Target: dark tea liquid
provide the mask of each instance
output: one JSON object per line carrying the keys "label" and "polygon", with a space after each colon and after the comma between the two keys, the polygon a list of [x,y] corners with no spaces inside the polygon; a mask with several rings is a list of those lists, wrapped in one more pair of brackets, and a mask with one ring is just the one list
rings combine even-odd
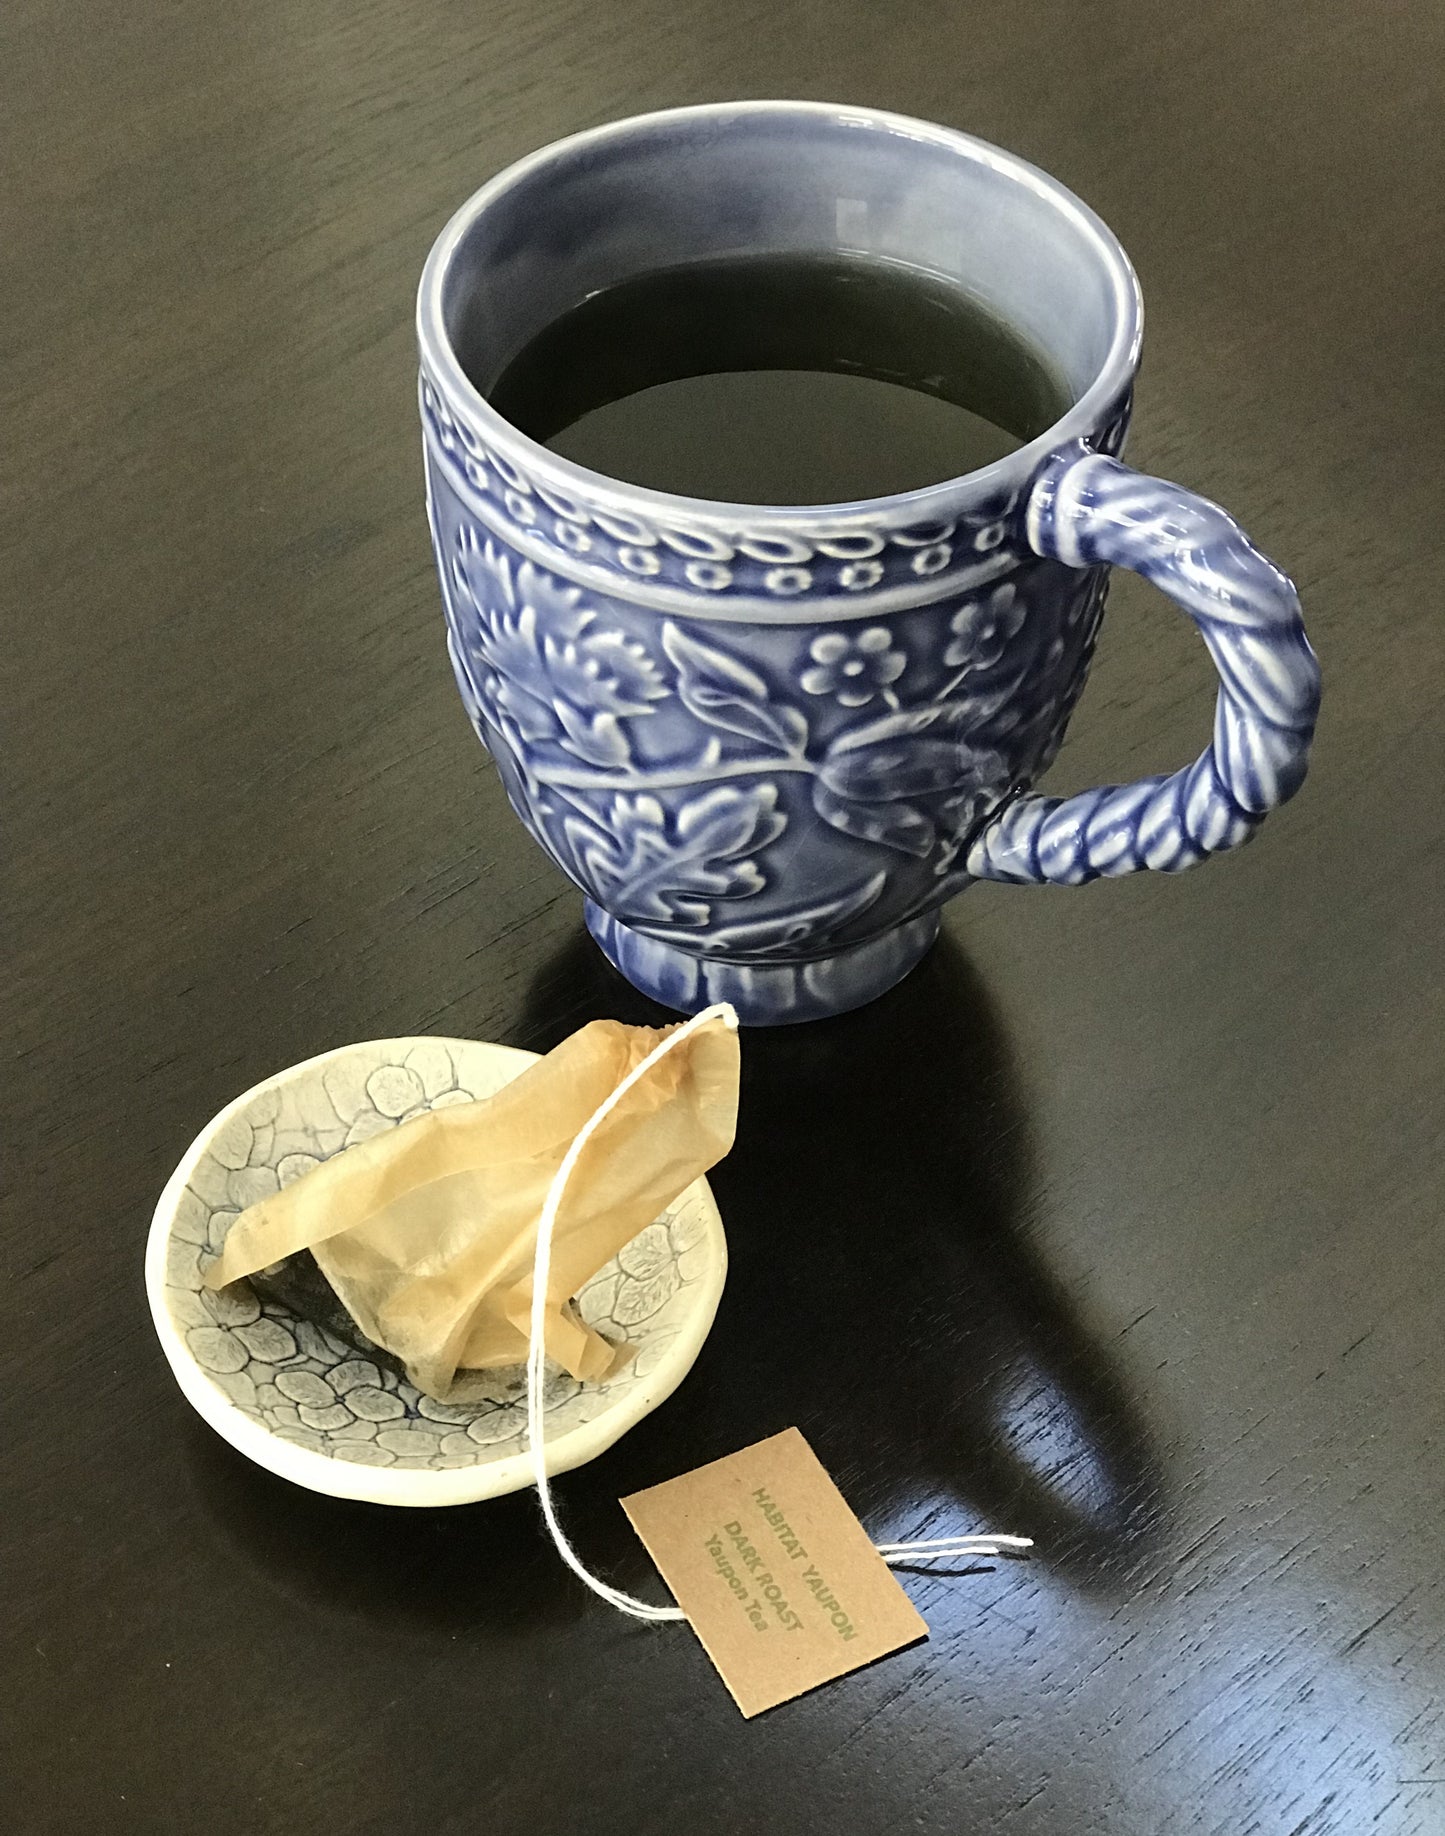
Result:
{"label": "dark tea liquid", "polygon": [[617,479],[693,497],[759,504],[837,503],[897,493],[968,473],[1005,455],[1049,428],[1071,404],[1063,384],[1039,352],[974,298],[935,275],[890,262],[838,255],[770,255],[712,260],[656,271],[596,293],[542,330],[484,393],[505,419],[561,455]]}

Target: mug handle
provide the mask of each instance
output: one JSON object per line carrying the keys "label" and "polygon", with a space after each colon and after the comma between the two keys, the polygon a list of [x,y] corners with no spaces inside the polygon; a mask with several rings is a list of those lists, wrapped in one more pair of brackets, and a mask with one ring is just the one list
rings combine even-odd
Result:
{"label": "mug handle", "polygon": [[1189,768],[1122,786],[1104,785],[1068,798],[1023,795],[989,818],[971,844],[965,867],[976,880],[1073,885],[1147,869],[1175,873],[1248,840],[1268,812],[1297,792],[1305,776],[1320,698],[1320,667],[1307,639],[1295,588],[1219,506],[1172,483],[1142,474],[1077,442],[1055,452],[1036,475],[1026,506],[1026,536],[1036,554],[1078,568],[1103,564],[1127,567],[1163,589],[1195,622],[1221,676],[1212,743]]}

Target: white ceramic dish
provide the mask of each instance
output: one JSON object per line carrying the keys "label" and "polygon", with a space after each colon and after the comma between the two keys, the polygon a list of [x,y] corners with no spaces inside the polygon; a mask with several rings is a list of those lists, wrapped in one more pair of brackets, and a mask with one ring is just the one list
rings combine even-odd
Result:
{"label": "white ceramic dish", "polygon": [[[498,1372],[491,1396],[462,1406],[436,1403],[389,1370],[242,1284],[217,1294],[203,1288],[202,1278],[241,1209],[325,1159],[428,1108],[489,1095],[518,1075],[537,1055],[492,1044],[423,1036],[346,1046],[283,1071],[232,1102],[202,1131],[173,1174],[156,1208],[146,1251],[146,1285],[157,1333],[181,1389],[198,1413],[241,1453],[281,1476],[325,1494],[397,1505],[436,1506],[472,1502],[529,1485],[522,1367]],[[727,1270],[723,1226],[707,1184],[701,1179],[598,1273],[577,1299],[589,1324],[636,1347],[636,1358],[605,1384],[579,1383],[554,1369],[548,1381],[548,1470],[559,1474],[597,1456],[672,1393],[694,1361],[715,1317]]]}

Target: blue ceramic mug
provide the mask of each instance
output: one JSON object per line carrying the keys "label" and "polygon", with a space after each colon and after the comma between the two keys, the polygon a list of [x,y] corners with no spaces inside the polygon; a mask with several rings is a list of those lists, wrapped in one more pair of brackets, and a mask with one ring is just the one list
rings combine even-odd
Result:
{"label": "blue ceramic mug", "polygon": [[[586,923],[603,950],[640,989],[684,1012],[728,999],[751,1024],[811,1019],[862,1005],[904,976],[935,939],[942,904],[977,879],[1074,885],[1145,868],[1174,872],[1241,843],[1304,779],[1320,684],[1292,586],[1215,504],[1120,464],[1142,335],[1140,289],[1122,248],[1100,220],[1058,183],[1023,161],[960,132],[867,109],[766,101],[676,109],[591,130],[527,157],[475,193],[437,239],[421,280],[418,313],[428,503],[453,665],[467,709],[524,824],[587,896]],[[958,281],[1051,358],[1074,403],[1049,431],[993,465],[952,481],[868,502],[783,509],[687,499],[609,479],[552,454],[496,414],[484,391],[535,333],[592,292],[656,268],[728,254],[838,250],[908,263]],[[1221,675],[1212,742],[1185,770],[1058,800],[1029,793],[1058,750],[1092,654],[1112,564],[1159,584],[1195,621]]]}

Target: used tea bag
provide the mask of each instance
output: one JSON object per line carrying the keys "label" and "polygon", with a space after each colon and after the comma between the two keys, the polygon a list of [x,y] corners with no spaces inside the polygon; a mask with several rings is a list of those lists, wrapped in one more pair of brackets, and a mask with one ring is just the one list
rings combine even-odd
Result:
{"label": "used tea bag", "polygon": [[[537,1221],[553,1177],[581,1127],[666,1034],[598,1020],[584,1027],[490,1098],[435,1110],[337,1155],[239,1216],[206,1283],[218,1288],[309,1249],[353,1319],[369,1338],[401,1359],[417,1387],[441,1401],[465,1396],[466,1373],[519,1363],[526,1357]],[[734,1026],[722,1015],[698,1027],[627,1092],[585,1145],[556,1220],[547,1289],[546,1352],[575,1378],[598,1381],[631,1355],[587,1327],[570,1300],[605,1263],[731,1148],[736,1124],[740,1051]]]}

